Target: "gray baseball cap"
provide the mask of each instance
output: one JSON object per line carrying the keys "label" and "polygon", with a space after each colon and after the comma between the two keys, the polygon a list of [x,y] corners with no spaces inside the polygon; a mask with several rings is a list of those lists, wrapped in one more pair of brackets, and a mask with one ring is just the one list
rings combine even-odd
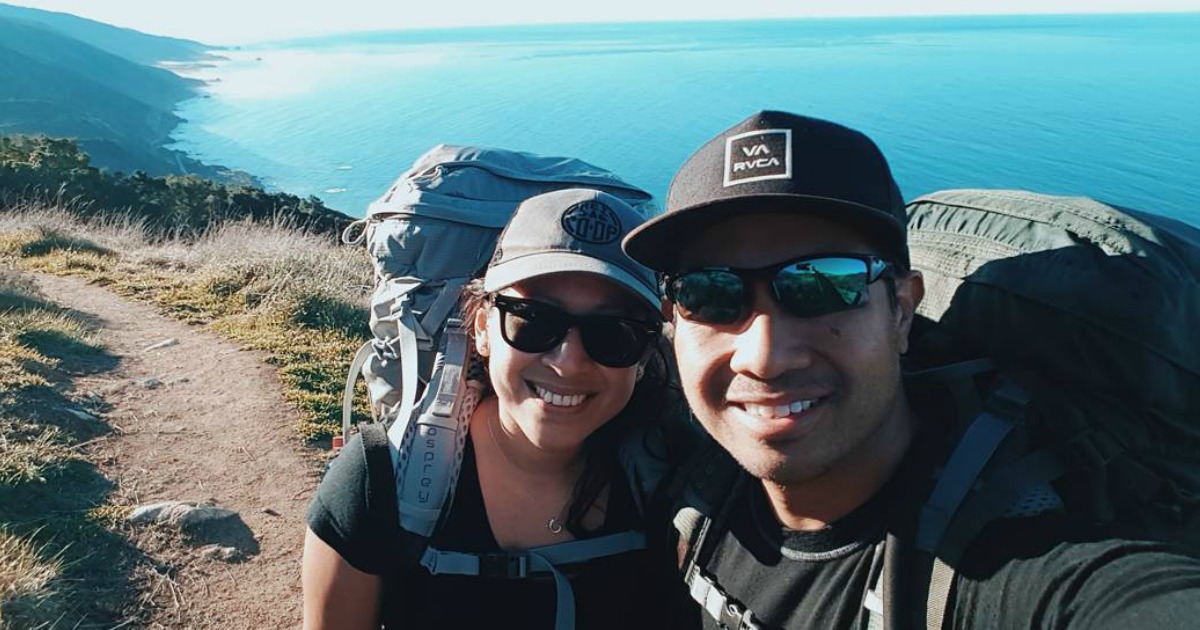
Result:
{"label": "gray baseball cap", "polygon": [[585,272],[607,277],[642,298],[654,313],[658,311],[661,301],[654,272],[628,257],[621,248],[622,238],[646,219],[625,202],[612,195],[594,190],[577,188],[557,191],[529,198],[519,206],[499,237],[495,252],[485,274],[484,289],[488,292],[495,292],[521,281],[540,276],[564,272]]}

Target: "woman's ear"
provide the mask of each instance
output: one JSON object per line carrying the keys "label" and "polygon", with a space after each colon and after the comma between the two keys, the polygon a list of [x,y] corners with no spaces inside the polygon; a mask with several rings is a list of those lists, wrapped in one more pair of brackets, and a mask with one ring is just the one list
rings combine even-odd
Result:
{"label": "woman's ear", "polygon": [[490,348],[488,336],[487,325],[488,316],[490,309],[480,307],[475,312],[473,325],[474,327],[474,337],[476,350],[479,355],[483,357],[490,357]]}

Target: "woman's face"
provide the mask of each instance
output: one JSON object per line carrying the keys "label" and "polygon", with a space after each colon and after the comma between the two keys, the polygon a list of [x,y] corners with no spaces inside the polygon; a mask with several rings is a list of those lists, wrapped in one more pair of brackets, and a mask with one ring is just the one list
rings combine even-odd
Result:
{"label": "woman's face", "polygon": [[[558,345],[542,353],[526,353],[511,347],[501,335],[500,311],[494,307],[477,311],[474,323],[477,351],[487,358],[492,387],[497,397],[502,428],[510,435],[522,436],[538,449],[570,453],[578,450],[589,435],[615,416],[627,404],[636,383],[638,367],[612,368],[598,364],[586,353],[578,329],[573,327]],[[549,303],[575,315],[614,315],[645,319],[646,310],[632,294],[601,276],[579,272],[565,272],[526,280],[503,290],[501,294]]]}

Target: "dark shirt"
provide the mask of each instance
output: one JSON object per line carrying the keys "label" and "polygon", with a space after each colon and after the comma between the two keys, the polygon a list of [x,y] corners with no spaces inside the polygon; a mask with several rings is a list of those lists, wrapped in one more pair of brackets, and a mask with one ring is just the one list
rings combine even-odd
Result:
{"label": "dark shirt", "polygon": [[[1099,538],[1057,512],[1038,516],[1000,520],[987,527],[970,546],[959,564],[948,628],[1196,628],[1200,628],[1200,562],[1162,543]],[[864,621],[863,598],[870,585],[875,546],[891,531],[909,537],[919,502],[910,498],[924,490],[907,485],[913,475],[929,472],[928,450],[911,453],[900,472],[875,498],[822,531],[806,532],[788,531],[776,521],[760,483],[751,479],[730,514],[725,535],[720,537],[703,569],[732,597],[748,607],[765,628],[859,628]],[[704,628],[717,629],[717,623],[705,614]]]}
{"label": "dark shirt", "polygon": [[[386,628],[485,628],[496,627],[553,628],[556,594],[553,578],[545,574],[523,579],[513,579],[447,575],[433,576],[413,561],[405,561],[395,542],[396,532],[380,531],[366,491],[367,470],[361,446],[355,438],[344,448],[319,487],[308,514],[309,528],[354,567],[367,573],[384,576],[383,615]],[[577,628],[676,628],[674,618],[684,606],[677,598],[672,611],[665,592],[674,591],[678,578],[668,554],[636,551],[560,568],[570,580],[575,596]],[[456,493],[447,518],[432,540],[433,547],[445,551],[487,552],[500,550],[488,523],[472,447],[468,440]],[[640,528],[642,524],[624,480],[612,484],[604,526],[593,536]]]}

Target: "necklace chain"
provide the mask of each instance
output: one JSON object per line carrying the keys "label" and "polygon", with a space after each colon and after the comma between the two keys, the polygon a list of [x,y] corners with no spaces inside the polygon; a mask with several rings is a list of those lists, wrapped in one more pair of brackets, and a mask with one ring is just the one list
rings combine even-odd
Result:
{"label": "necklace chain", "polygon": [[[553,534],[561,534],[564,530],[563,523],[559,520],[569,505],[572,497],[568,495],[567,499],[555,514],[548,519],[545,524],[546,529]],[[495,424],[499,424],[500,420],[498,415],[493,423],[489,418],[486,422],[488,426],[490,436],[494,445],[502,457],[512,469],[521,469],[508,455],[504,450],[500,443],[495,431]],[[522,494],[522,498],[531,503],[533,502],[528,495]]]}

